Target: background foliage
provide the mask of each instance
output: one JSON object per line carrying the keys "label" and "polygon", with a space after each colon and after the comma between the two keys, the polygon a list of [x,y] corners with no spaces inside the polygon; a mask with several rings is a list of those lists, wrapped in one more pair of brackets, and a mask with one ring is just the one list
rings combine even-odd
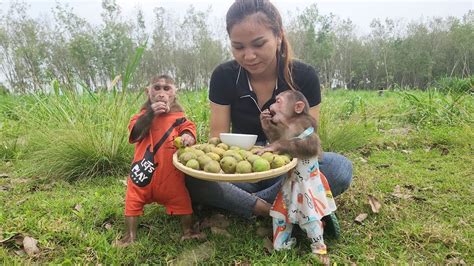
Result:
{"label": "background foliage", "polygon": [[[72,9],[59,3],[51,12],[52,18],[32,19],[27,13],[28,5],[23,2],[14,2],[0,16],[0,73],[6,81],[2,86],[16,92],[47,91],[51,80],[57,79],[62,86],[77,89],[80,80],[95,91],[107,89],[116,75],[123,72],[130,54],[146,42],[143,59],[140,64],[136,79],[131,84],[134,89],[142,87],[150,76],[159,73],[168,73],[174,75],[182,88],[192,90],[206,86],[213,68],[218,64],[230,58],[225,32],[220,34],[213,31],[216,23],[224,30],[224,21],[210,23],[210,10],[199,11],[190,6],[183,17],[174,17],[170,11],[162,7],[155,8],[153,24],[146,27],[142,11],[138,10],[135,18],[126,20],[122,17],[120,7],[115,0],[102,0],[102,24],[92,25],[74,13]],[[341,19],[335,15],[321,15],[315,4],[295,14],[288,14],[288,22],[285,27],[297,57],[318,68],[323,86],[374,89],[383,89],[395,87],[425,88],[446,77],[466,78],[470,76],[474,61],[474,11],[470,11],[461,18],[433,18],[404,25],[402,21],[373,19],[370,33],[366,36],[357,36],[355,25],[348,19]]]}

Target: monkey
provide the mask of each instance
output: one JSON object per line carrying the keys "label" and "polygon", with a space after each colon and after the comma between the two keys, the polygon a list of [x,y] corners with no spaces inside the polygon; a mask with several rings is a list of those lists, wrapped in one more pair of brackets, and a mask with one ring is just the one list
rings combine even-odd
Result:
{"label": "monkey", "polygon": [[190,197],[184,182],[184,174],[174,167],[172,163],[172,157],[176,149],[174,145],[174,138],[181,137],[182,146],[190,146],[194,144],[196,139],[196,127],[194,123],[186,119],[183,108],[178,103],[176,97],[176,89],[173,79],[167,75],[159,75],[151,79],[150,85],[145,88],[147,99],[143,105],[140,112],[132,117],[129,126],[130,133],[129,142],[135,144],[134,158],[127,183],[127,190],[125,200],[125,223],[126,229],[125,236],[113,244],[118,247],[125,247],[134,242],[137,236],[138,217],[142,215],[144,205],[149,203],[156,202],[165,206],[167,214],[181,216],[182,240],[206,238],[203,233],[195,232],[192,227],[192,207]]}
{"label": "monkey", "polygon": [[336,207],[329,185],[323,173],[319,172],[319,164],[318,160],[322,155],[321,142],[316,132],[317,126],[316,120],[309,113],[309,103],[301,92],[294,90],[287,90],[277,95],[273,104],[267,109],[261,112],[260,118],[263,130],[269,142],[258,154],[265,152],[287,153],[298,159],[297,165],[284,180],[270,211],[270,215],[273,219],[273,245],[275,250],[288,249],[295,245],[296,241],[291,235],[293,225],[298,224],[301,229],[306,232],[311,242],[312,253],[324,264],[329,265],[329,258],[323,236],[323,227],[321,219],[335,211]]}
{"label": "monkey", "polygon": [[167,75],[158,75],[160,76],[153,77],[151,81],[151,85],[146,88],[145,93],[149,96],[141,108],[145,110],[144,115],[140,116],[137,120],[130,135],[131,140],[138,141],[144,138],[148,134],[153,118],[161,113],[174,112],[184,112],[184,110],[176,99],[176,93],[173,79]]}
{"label": "monkey", "polygon": [[315,156],[322,157],[322,153],[321,142],[316,132],[305,138],[297,138],[298,134],[309,128],[317,129],[317,122],[309,113],[309,105],[307,99],[301,92],[292,90],[283,92],[276,96],[275,101],[270,107],[262,112],[260,117],[263,130],[270,144],[260,152],[270,151],[271,152],[286,153],[296,158],[307,158]]}

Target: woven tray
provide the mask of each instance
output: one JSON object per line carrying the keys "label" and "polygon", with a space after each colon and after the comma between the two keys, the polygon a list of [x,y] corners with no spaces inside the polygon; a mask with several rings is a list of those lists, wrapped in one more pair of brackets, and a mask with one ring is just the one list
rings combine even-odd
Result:
{"label": "woven tray", "polygon": [[173,163],[175,167],[184,173],[195,178],[210,181],[238,182],[257,182],[263,180],[268,179],[279,176],[289,171],[295,167],[297,163],[297,159],[295,158],[289,163],[279,168],[273,169],[267,171],[243,174],[227,174],[222,171],[219,173],[210,173],[199,170],[195,170],[186,166],[179,162],[177,156],[177,152],[173,156]]}

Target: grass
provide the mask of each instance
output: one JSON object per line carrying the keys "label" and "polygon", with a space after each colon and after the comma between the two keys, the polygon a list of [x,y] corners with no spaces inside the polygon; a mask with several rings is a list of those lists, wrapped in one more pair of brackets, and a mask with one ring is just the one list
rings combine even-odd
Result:
{"label": "grass", "polygon": [[[322,138],[327,143],[326,150],[340,151],[354,162],[354,179],[351,188],[337,199],[338,215],[342,229],[342,239],[327,241],[331,260],[338,263],[381,264],[415,263],[419,264],[474,263],[474,158],[472,117],[449,125],[421,124],[415,119],[407,119],[404,100],[399,93],[387,92],[380,96],[371,92],[334,91],[325,93],[321,125],[325,127]],[[24,175],[20,168],[28,162],[38,169],[47,162],[46,158],[35,163],[26,153],[37,149],[29,136],[34,135],[50,138],[60,130],[66,130],[65,136],[77,141],[76,147],[90,147],[84,154],[75,153],[72,157],[84,158],[98,150],[112,150],[109,143],[94,149],[93,139],[105,139],[105,132],[112,130],[107,124],[113,120],[117,128],[116,139],[126,132],[127,119],[140,106],[141,98],[136,95],[127,95],[125,108],[119,116],[111,115],[110,109],[116,99],[101,98],[102,108],[82,98],[66,113],[80,123],[63,125],[56,117],[56,111],[44,117],[58,122],[46,127],[41,134],[36,130],[26,134],[29,126],[14,118],[17,111],[28,110],[37,102],[29,97],[20,101],[15,97],[8,97],[9,108],[16,111],[7,115],[1,112],[2,134],[12,140],[19,137],[22,144],[1,154],[0,173],[7,173],[9,178],[0,178],[0,234],[4,239],[17,233],[38,239],[41,252],[33,258],[18,252],[22,247],[11,240],[0,245],[0,260],[4,265],[15,264],[44,263],[159,264],[188,261],[210,264],[278,264],[282,263],[307,264],[315,262],[309,254],[309,241],[300,235],[298,245],[293,250],[268,254],[264,247],[264,239],[256,234],[257,227],[270,227],[270,219],[246,220],[230,215],[231,225],[226,229],[233,237],[214,235],[206,228],[208,239],[205,243],[197,241],[180,242],[179,219],[165,215],[162,206],[148,205],[140,222],[139,242],[126,249],[115,248],[110,243],[122,234],[125,187],[122,182],[126,177],[115,164],[129,165],[130,145],[119,142],[124,148],[117,153],[126,153],[121,162],[114,162],[117,172],[113,174],[98,170],[93,178],[77,178],[71,182],[56,173],[52,176],[43,174]],[[192,94],[183,93],[179,96],[191,119],[198,122],[198,129],[204,142],[208,131],[206,123],[208,116],[206,91]],[[373,195],[383,204],[379,214],[371,213],[367,195]],[[462,105],[471,115],[474,110],[473,98],[469,95]],[[369,213],[368,218],[360,225],[353,221],[359,213]],[[433,97],[426,92],[413,92],[418,98]],[[51,97],[43,97],[50,107],[55,104]],[[82,135],[90,136],[88,140],[75,140]],[[90,132],[80,130],[79,126],[89,126]],[[72,113],[80,106],[84,111]],[[394,195],[397,190],[404,198]]]}

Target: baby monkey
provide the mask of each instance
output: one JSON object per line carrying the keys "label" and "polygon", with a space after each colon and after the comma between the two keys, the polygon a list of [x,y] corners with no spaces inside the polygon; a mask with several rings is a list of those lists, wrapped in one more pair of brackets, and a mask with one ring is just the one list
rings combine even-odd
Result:
{"label": "baby monkey", "polygon": [[[317,122],[309,113],[309,105],[304,95],[298,91],[285,91],[276,96],[276,101],[267,109],[262,112],[260,116],[262,127],[267,138],[270,144],[263,149],[262,152],[268,151],[282,153],[287,153],[297,158],[306,158],[316,156],[322,156],[321,144],[318,136],[315,131],[317,127]],[[298,135],[309,128],[313,128],[314,134],[310,134],[304,138],[297,138]]]}
{"label": "baby monkey", "polygon": [[172,162],[172,157],[176,149],[174,145],[174,139],[180,136],[183,146],[189,146],[195,144],[196,134],[196,128],[194,123],[186,119],[183,109],[176,101],[176,89],[173,79],[166,74],[152,78],[149,86],[145,90],[147,100],[139,113],[133,116],[128,127],[130,132],[129,142],[135,144],[134,157],[128,180],[125,202],[125,218],[126,232],[123,238],[115,242],[116,246],[123,247],[128,245],[136,240],[137,235],[138,217],[143,214],[144,205],[155,202],[165,206],[167,215],[180,215],[183,233],[182,240],[200,238],[205,238],[203,234],[192,230],[192,210],[190,197],[184,182],[184,174],[175,168]]}
{"label": "baby monkey", "polygon": [[276,95],[276,102],[270,106],[268,110],[263,111],[260,116],[262,127],[268,139],[270,144],[261,150],[261,154],[266,151],[281,153],[287,153],[298,159],[297,165],[284,180],[270,211],[270,215],[273,219],[273,245],[275,250],[290,249],[296,244],[296,239],[291,236],[293,225],[297,224],[307,235],[311,242],[312,253],[325,265],[329,265],[329,258],[323,236],[323,226],[321,219],[337,209],[328,183],[324,175],[319,170],[318,160],[322,153],[320,140],[316,132],[317,126],[316,121],[309,113],[309,105],[304,95],[298,91],[289,90]]}

